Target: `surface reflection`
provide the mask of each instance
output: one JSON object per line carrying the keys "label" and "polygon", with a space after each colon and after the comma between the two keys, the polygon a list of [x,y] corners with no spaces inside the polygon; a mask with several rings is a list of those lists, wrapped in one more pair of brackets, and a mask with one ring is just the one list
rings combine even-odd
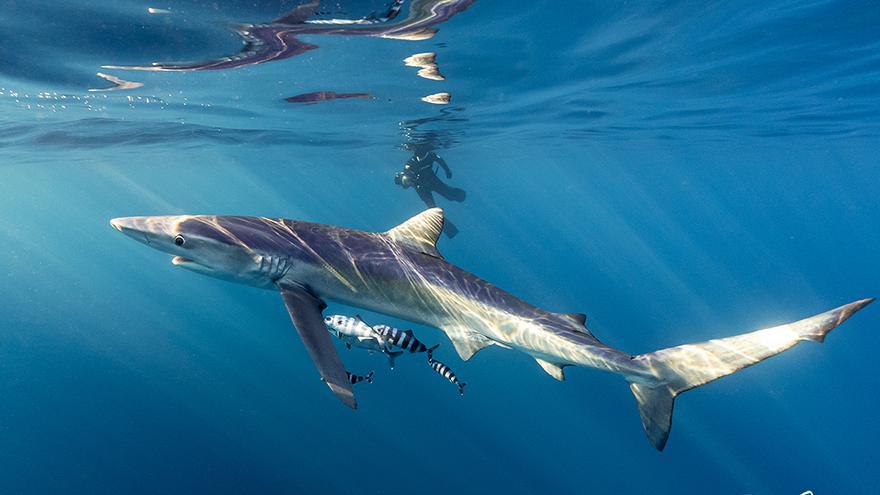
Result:
{"label": "surface reflection", "polygon": [[419,68],[417,75],[420,77],[427,79],[441,81],[446,79],[440,72],[438,64],[436,62],[436,54],[432,52],[426,52],[424,53],[418,53],[404,59],[404,63],[406,66]]}
{"label": "surface reflection", "polygon": [[332,91],[316,91],[318,92],[313,92],[301,94],[285,98],[285,101],[292,103],[304,103],[309,104],[338,99],[372,99],[374,98],[372,94],[364,92],[344,93],[339,93]]}
{"label": "surface reflection", "polygon": [[88,92],[100,92],[120,90],[134,89],[144,86],[141,82],[128,81],[115,76],[99,72],[95,75],[113,84],[113,86],[104,88],[90,88]]}
{"label": "surface reflection", "polygon": [[140,66],[106,65],[105,69],[145,70],[150,71],[191,71],[228,69],[290,58],[319,47],[302,41],[298,37],[302,35],[331,35],[380,37],[397,39],[420,40],[431,38],[437,31],[436,26],[469,7],[475,0],[416,0],[411,5],[407,16],[401,20],[396,20],[403,2],[395,1],[387,12],[380,14],[371,14],[361,19],[309,19],[321,13],[321,2],[316,1],[299,5],[291,11],[268,23],[235,25],[231,28],[242,38],[244,45],[241,51],[237,54],[204,61],[181,63],[156,62],[150,65]]}

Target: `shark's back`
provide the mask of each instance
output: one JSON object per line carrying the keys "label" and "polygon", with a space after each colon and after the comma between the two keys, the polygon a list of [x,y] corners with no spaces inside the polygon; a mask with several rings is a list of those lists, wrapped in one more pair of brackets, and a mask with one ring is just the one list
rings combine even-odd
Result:
{"label": "shark's back", "polygon": [[[440,327],[449,333],[448,321],[470,321],[467,331],[478,331],[478,324],[499,324],[512,319],[530,322],[573,343],[591,345],[601,345],[586,328],[584,314],[551,312],[537,307],[445,260],[434,245],[443,227],[430,210],[390,231],[380,233],[286,220],[282,222],[299,245],[325,266],[331,266],[343,293],[337,298],[346,299],[344,291],[363,305],[365,295],[377,299],[374,309]],[[470,318],[478,313],[488,318]]]}

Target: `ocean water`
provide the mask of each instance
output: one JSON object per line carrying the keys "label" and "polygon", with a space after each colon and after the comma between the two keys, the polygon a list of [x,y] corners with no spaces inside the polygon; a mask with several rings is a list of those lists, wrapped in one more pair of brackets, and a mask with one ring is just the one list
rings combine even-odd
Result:
{"label": "ocean water", "polygon": [[[619,377],[570,367],[564,384],[551,379],[527,355],[493,347],[462,363],[442,331],[331,303],[328,311],[411,328],[469,385],[462,397],[417,357],[404,356],[391,372],[382,357],[338,348],[349,370],[376,373],[376,383],[356,385],[360,409],[345,409],[321,384],[277,294],[203,277],[171,265],[168,257],[119,235],[107,222],[118,216],[196,213],[284,217],[372,230],[386,230],[426,208],[416,192],[393,181],[411,155],[435,151],[453,172],[443,183],[465,191],[435,198],[459,231],[438,244],[445,258],[545,309],[587,313],[589,329],[604,342],[634,354],[790,322],[880,292],[880,37],[880,6],[870,1],[758,2],[404,2],[396,18],[388,1],[323,2],[309,19],[372,19],[373,25],[319,25],[286,34],[264,26],[297,6],[293,1],[167,0],[161,4],[137,1],[6,0],[0,20],[0,493],[173,493],[468,494],[473,493],[848,494],[880,492],[874,447],[880,439],[876,362],[880,307],[867,307],[819,345],[808,344],[679,397],[669,444],[661,454],[646,441],[631,392]],[[385,32],[432,7],[440,14],[397,39],[363,35]],[[422,78],[403,59],[432,51],[444,80]],[[176,68],[204,68],[211,59],[215,70],[153,71],[102,68],[196,61]],[[314,92],[368,93],[370,97],[327,99],[311,104],[284,99]],[[270,35],[235,59],[243,44],[243,31]],[[144,85],[115,91],[97,72]],[[445,91],[452,97],[444,106],[420,98]],[[272,39],[284,41],[282,50],[268,53]]]}

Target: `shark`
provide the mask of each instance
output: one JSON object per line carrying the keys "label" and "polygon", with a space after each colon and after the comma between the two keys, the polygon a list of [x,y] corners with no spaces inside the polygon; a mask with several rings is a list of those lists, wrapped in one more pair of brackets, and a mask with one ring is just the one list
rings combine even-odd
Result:
{"label": "shark", "polygon": [[584,314],[555,312],[539,308],[447,261],[436,246],[444,224],[443,210],[433,207],[386,231],[374,232],[281,218],[197,215],[123,217],[110,220],[112,227],[133,239],[172,256],[172,264],[200,274],[278,292],[302,341],[326,386],[348,407],[358,407],[344,366],[324,325],[323,311],[330,300],[438,328],[445,332],[463,361],[492,345],[529,354],[553,379],[565,380],[563,369],[570,366],[593,368],[621,376],[633,392],[646,436],[657,450],[663,450],[669,436],[675,399],[682,393],[768,359],[804,341],[823,342],[829,332],[875,299],[862,299],[798,321],[731,336],[633,355],[605,344],[586,328]]}

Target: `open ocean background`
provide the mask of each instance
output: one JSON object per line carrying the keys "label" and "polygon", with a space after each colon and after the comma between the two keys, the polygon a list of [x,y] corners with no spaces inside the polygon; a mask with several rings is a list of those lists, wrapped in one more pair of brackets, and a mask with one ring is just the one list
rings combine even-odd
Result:
{"label": "open ocean background", "polygon": [[[414,192],[394,185],[393,177],[409,157],[406,143],[430,143],[454,171],[449,184],[468,191],[464,203],[437,199],[461,233],[439,243],[447,259],[545,309],[588,313],[588,326],[604,342],[635,354],[793,321],[880,292],[880,5],[874,1],[644,2],[478,1],[437,27],[436,37],[416,41],[354,36],[303,35],[318,48],[285,60],[227,70],[195,72],[136,72],[99,67],[216,58],[239,52],[241,41],[228,24],[269,22],[295,6],[294,1],[166,0],[162,5],[128,0],[3,0],[0,30],[0,493],[579,494],[880,494],[877,354],[880,307],[870,306],[833,333],[824,345],[804,344],[761,365],[686,394],[678,401],[670,443],[660,454],[646,441],[631,392],[619,377],[571,367],[566,383],[555,382],[526,355],[491,347],[464,364],[440,330],[412,327],[469,386],[462,398],[417,357],[404,356],[392,372],[381,357],[339,349],[350,370],[376,370],[376,383],[357,385],[360,410],[345,409],[320,383],[277,294],[209,279],[174,267],[167,257],[121,236],[107,224],[110,217],[191,213],[279,216],[384,231],[425,208]],[[445,82],[420,78],[401,60],[417,52],[435,52]],[[328,3],[324,17],[359,17],[388,7],[382,1]],[[284,98],[313,91],[368,92],[376,97],[305,104],[284,102]],[[144,84],[141,88],[107,92],[98,71]],[[328,313],[361,314],[373,323],[408,324],[332,303]],[[449,106],[430,105],[419,98],[442,90],[453,95]]]}

